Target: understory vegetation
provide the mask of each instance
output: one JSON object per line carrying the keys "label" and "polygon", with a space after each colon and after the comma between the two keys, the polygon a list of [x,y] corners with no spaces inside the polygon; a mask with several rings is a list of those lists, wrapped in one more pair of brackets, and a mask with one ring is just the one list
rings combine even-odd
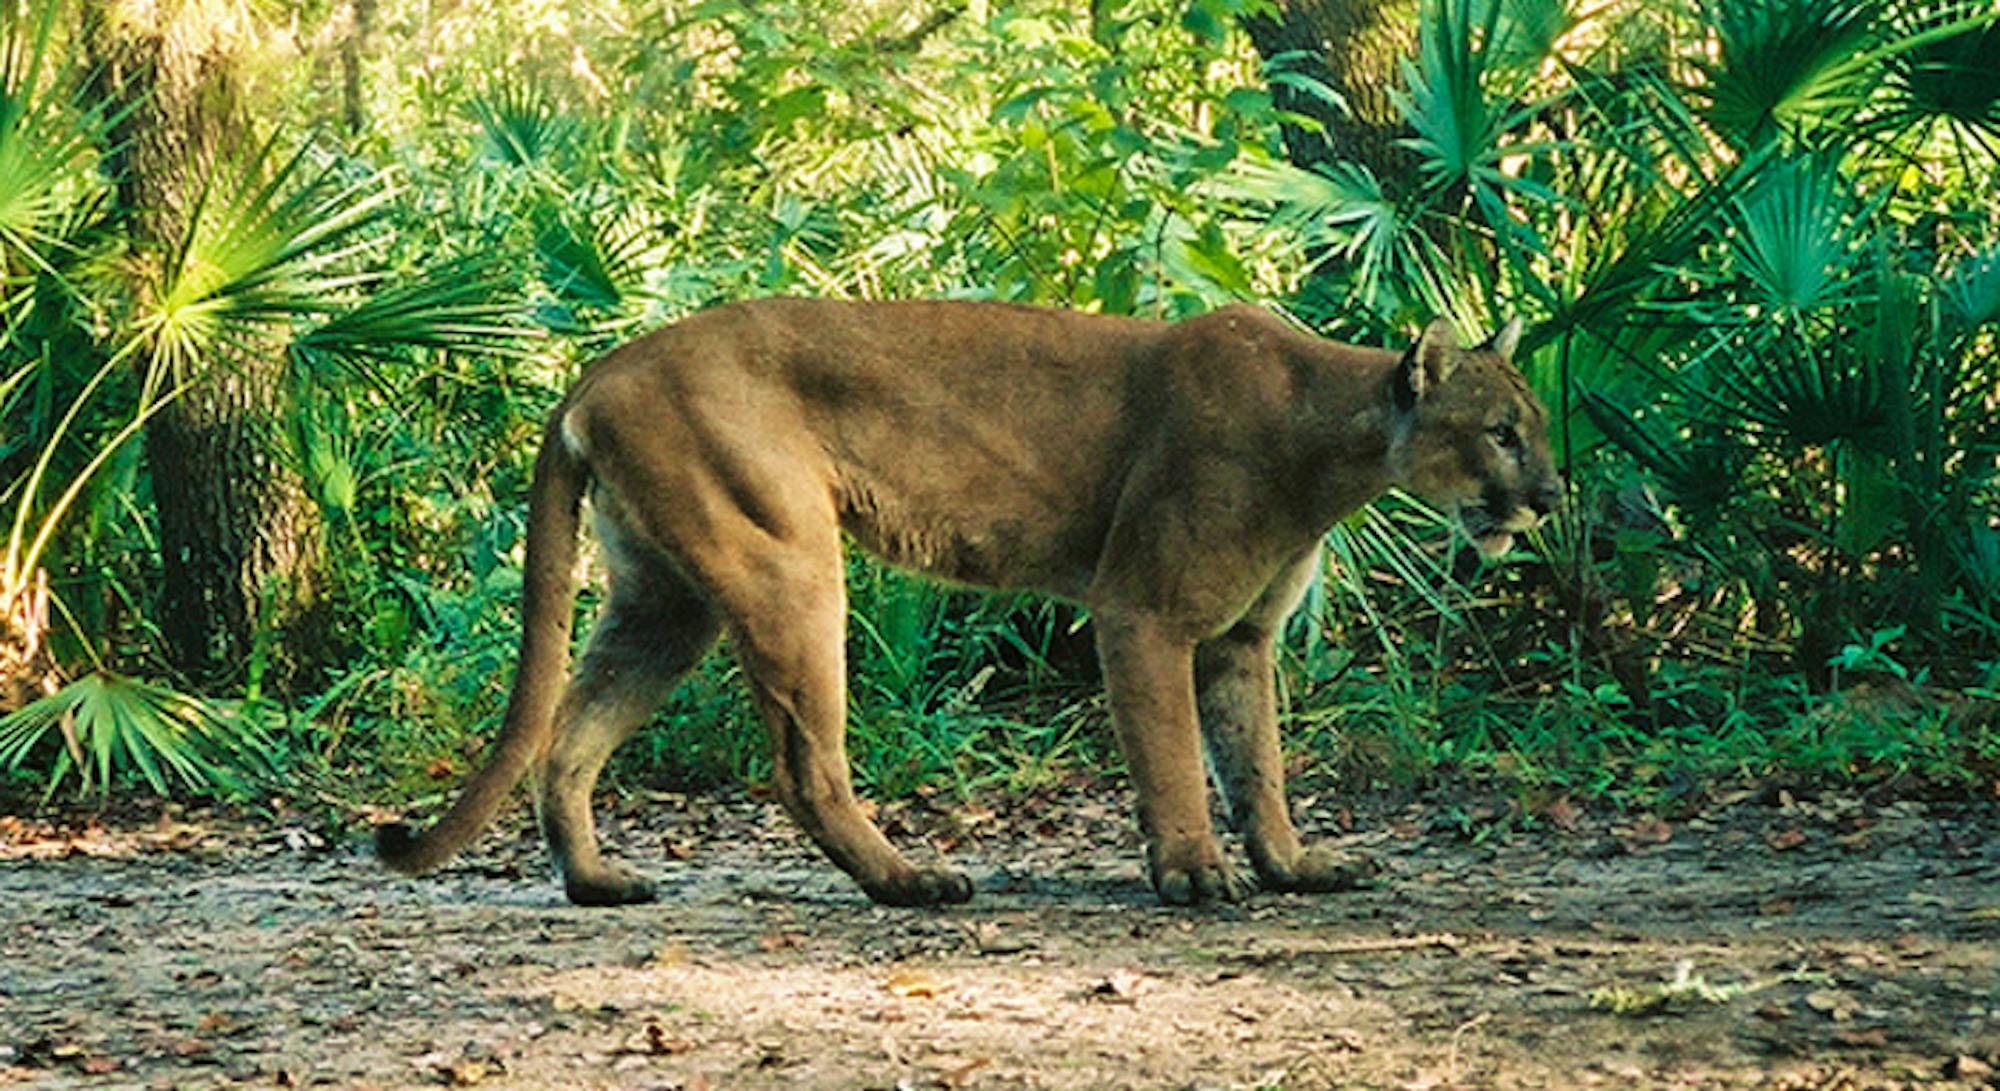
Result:
{"label": "understory vegetation", "polygon": [[[525,490],[542,416],[594,355],[699,308],[746,297],[979,298],[1174,318],[1249,299],[1338,340],[1402,345],[1435,313],[1480,336],[1519,313],[1529,328],[1518,361],[1549,409],[1570,503],[1502,563],[1484,564],[1437,513],[1392,495],[1329,534],[1326,577],[1290,625],[1280,682],[1296,764],[1347,790],[1465,780],[1497,786],[1531,816],[1568,797],[1656,807],[1733,778],[1857,779],[1990,799],[2000,786],[2000,8],[1985,0],[1425,0],[1393,97],[1402,129],[1393,157],[1299,153],[1343,105],[1311,51],[1260,52],[1251,29],[1288,11],[1264,0],[978,0],[926,6],[838,1],[321,0],[281,11],[212,0],[0,2],[0,663],[0,778],[16,800],[137,792],[290,798],[351,813],[433,797],[457,784],[498,722],[515,653]],[[1038,791],[1116,767],[1083,612],[1041,600],[943,587],[851,559],[851,747],[865,792]],[[728,655],[711,656],[614,766],[624,784],[702,788],[764,777],[763,737]],[[190,439],[241,433],[221,482],[180,467]],[[202,519],[247,549],[204,584]],[[282,484],[234,507],[212,498],[248,477]],[[176,102],[188,139],[161,142],[159,115]]]}

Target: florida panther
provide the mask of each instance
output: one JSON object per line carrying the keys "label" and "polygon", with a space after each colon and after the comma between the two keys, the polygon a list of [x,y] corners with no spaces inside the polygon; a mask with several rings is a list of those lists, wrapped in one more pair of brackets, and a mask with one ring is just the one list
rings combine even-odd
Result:
{"label": "florida panther", "polygon": [[[1467,349],[1438,321],[1402,352],[1334,343],[1298,331],[1256,308],[1237,305],[1172,324],[991,303],[765,300],[713,308],[624,346],[593,365],[548,419],[530,491],[521,659],[503,726],[489,758],[445,817],[422,835],[398,823],[378,831],[379,854],[392,868],[419,873],[449,859],[491,819],[519,778],[535,770],[541,821],[572,902],[594,906],[649,900],[652,884],[599,852],[589,802],[602,765],[726,630],[772,740],[775,794],[821,849],[877,902],[909,906],[966,901],[972,885],[959,870],[907,862],[856,803],[845,746],[843,536],[892,563],[965,584],[1042,590],[1089,608],[1117,736],[1135,785],[1153,887],[1170,904],[1240,896],[1211,825],[1202,747],[1260,882],[1274,890],[1339,890],[1354,878],[1340,854],[1302,844],[1287,810],[1275,714],[1272,647],[1283,622],[1320,571],[1318,541],[1335,522],[1395,485],[1453,511],[1482,552],[1500,554],[1559,501],[1543,409],[1512,364],[1519,322]],[[581,500],[588,495],[610,578],[608,601],[567,684]]]}

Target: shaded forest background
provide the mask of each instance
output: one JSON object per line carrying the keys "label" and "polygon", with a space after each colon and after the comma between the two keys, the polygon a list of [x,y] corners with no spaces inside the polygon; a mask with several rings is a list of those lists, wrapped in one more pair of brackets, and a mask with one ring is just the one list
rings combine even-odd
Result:
{"label": "shaded forest background", "polygon": [[[24,805],[66,791],[282,796],[345,813],[437,795],[464,771],[497,721],[515,649],[524,492],[539,420],[593,355],[705,305],[760,295],[989,298],[1172,318],[1252,299],[1341,340],[1396,345],[1436,313],[1474,334],[1524,315],[1523,369],[1551,409],[1572,503],[1501,566],[1484,566],[1435,513],[1393,496],[1330,533],[1326,579],[1291,625],[1281,686],[1300,763],[1351,788],[1464,780],[1498,787],[1527,821],[1585,798],[1653,806],[1737,777],[1817,778],[1991,798],[2000,773],[2000,9],[1990,2],[1883,0],[962,0],[928,6],[843,0],[346,0],[283,6],[238,0],[5,0],[0,12],[0,585],[0,793]],[[866,790],[1036,790],[1115,765],[1079,612],[1041,601],[944,589],[854,559],[852,745]],[[713,657],[621,759],[625,781],[697,787],[763,776],[762,741],[726,656]]]}

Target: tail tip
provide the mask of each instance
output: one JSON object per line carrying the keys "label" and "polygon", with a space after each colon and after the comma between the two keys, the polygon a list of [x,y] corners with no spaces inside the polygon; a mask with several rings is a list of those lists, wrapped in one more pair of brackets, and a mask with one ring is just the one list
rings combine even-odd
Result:
{"label": "tail tip", "polygon": [[415,858],[421,845],[421,836],[413,826],[403,822],[392,822],[378,826],[374,832],[376,856],[390,869],[408,874],[423,870],[416,865]]}

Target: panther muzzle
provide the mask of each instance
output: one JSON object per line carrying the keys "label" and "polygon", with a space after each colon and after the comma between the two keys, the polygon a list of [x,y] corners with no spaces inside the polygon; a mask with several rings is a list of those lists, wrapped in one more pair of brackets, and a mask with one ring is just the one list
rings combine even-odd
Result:
{"label": "panther muzzle", "polygon": [[1537,491],[1526,498],[1488,494],[1480,500],[1461,504],[1457,513],[1459,522],[1482,556],[1489,559],[1500,557],[1512,549],[1516,536],[1540,525],[1560,504],[1562,497],[1561,485],[1557,484]]}

